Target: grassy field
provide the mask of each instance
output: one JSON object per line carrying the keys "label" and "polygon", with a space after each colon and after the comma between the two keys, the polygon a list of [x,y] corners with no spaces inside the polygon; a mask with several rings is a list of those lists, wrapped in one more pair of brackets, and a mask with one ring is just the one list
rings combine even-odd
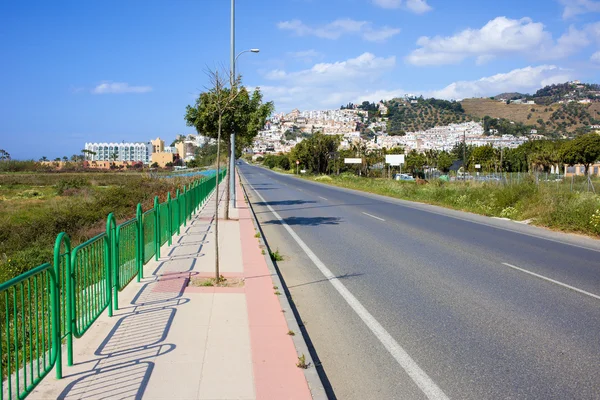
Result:
{"label": "grassy field", "polygon": [[110,173],[101,174],[93,173],[30,174],[9,173],[0,175],[0,283],[45,262],[51,261],[54,241],[58,233],[65,231],[70,235],[74,246],[104,231],[106,218],[110,212],[114,212],[118,223],[134,217],[136,205],[141,202],[145,210],[152,208],[154,196],[158,195],[163,202],[169,191],[174,195],[177,189],[190,182],[194,178],[160,179],[149,179],[140,174]]}
{"label": "grassy field", "polygon": [[[434,182],[424,185],[417,185],[411,182],[400,182],[386,179],[363,178],[350,174],[343,174],[339,176],[309,176],[305,178],[328,184],[408,200],[431,204],[484,215],[506,218],[519,221],[530,220],[531,224],[547,227],[556,230],[580,233],[600,238],[600,195],[585,191],[585,181],[580,179],[575,182],[573,191],[571,191],[570,182],[540,182],[538,185],[532,176],[519,183],[501,185],[496,183],[456,182]],[[595,185],[600,191],[600,181],[596,181]]]}
{"label": "grassy field", "polygon": [[[466,114],[482,118],[486,115],[495,118],[504,118],[516,122],[520,122],[527,125],[535,125],[540,118],[544,121],[549,121],[554,111],[558,110],[563,105],[555,104],[548,106],[539,105],[513,104],[507,104],[488,99],[466,99],[461,102]],[[599,117],[600,107],[600,103],[594,103],[587,108],[588,113],[595,117]],[[588,126],[577,122],[579,123],[569,126],[567,130],[571,132],[580,127]],[[531,109],[535,110],[533,113]]]}

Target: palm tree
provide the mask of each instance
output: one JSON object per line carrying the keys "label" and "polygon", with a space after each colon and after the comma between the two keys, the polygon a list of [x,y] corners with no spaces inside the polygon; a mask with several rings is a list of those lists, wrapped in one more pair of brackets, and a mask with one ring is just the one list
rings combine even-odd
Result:
{"label": "palm tree", "polygon": [[46,156],[42,156],[44,157],[41,157],[39,161],[41,162],[45,162],[48,161],[48,160]]}

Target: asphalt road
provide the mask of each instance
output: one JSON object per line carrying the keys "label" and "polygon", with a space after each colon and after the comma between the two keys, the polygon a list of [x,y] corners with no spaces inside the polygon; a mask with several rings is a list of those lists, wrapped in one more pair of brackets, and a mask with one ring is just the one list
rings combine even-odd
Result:
{"label": "asphalt road", "polygon": [[[600,399],[600,245],[595,241],[504,221],[322,185],[245,164],[239,168],[248,185],[250,197],[270,247],[286,257],[278,265],[322,366],[332,398],[347,399]],[[324,269],[336,277],[327,278]]]}

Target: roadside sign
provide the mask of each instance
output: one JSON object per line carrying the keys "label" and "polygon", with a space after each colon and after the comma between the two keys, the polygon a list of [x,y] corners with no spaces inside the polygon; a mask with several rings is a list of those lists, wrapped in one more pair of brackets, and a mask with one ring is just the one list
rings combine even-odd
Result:
{"label": "roadside sign", "polygon": [[300,163],[299,159],[298,161],[297,159],[296,164],[299,165]]}
{"label": "roadside sign", "polygon": [[400,165],[405,163],[405,155],[401,154],[402,155],[386,155],[386,163],[392,166],[400,166]]}
{"label": "roadside sign", "polygon": [[362,164],[362,158],[345,158],[345,164]]}
{"label": "roadside sign", "polygon": [[306,172],[306,170],[302,169],[304,170],[300,170],[300,173],[305,174]]}
{"label": "roadside sign", "polygon": [[481,169],[481,165],[480,164],[476,164],[475,167],[477,169]]}

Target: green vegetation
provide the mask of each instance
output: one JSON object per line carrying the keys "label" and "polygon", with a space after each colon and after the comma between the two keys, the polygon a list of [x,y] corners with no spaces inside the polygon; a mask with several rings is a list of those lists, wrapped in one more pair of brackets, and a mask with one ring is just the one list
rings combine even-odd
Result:
{"label": "green vegetation", "polygon": [[418,99],[416,104],[411,102],[401,101],[396,99],[386,102],[388,109],[388,134],[393,136],[398,135],[403,135],[407,132],[412,132],[430,129],[436,126],[447,125],[454,123],[460,123],[473,120],[465,112],[461,104],[457,102],[434,99],[423,99],[422,97]]}
{"label": "green vegetation", "polygon": [[270,256],[272,261],[276,262],[279,261],[283,261],[284,259],[283,255],[280,254],[278,250],[274,251],[276,252],[270,252]]}
{"label": "green vegetation", "polygon": [[[577,232],[596,236],[600,236],[600,196],[593,193],[570,191],[570,182],[536,182],[534,175],[524,175],[522,181],[510,184],[464,182],[444,182],[439,180],[427,185],[417,185],[411,182],[401,182],[377,178],[365,178],[346,173],[339,176],[331,176],[326,183],[338,186],[413,201],[427,203],[489,216],[503,217],[518,220],[530,220],[534,224],[564,231]],[[579,177],[573,185],[577,188],[585,188],[584,177]],[[318,177],[307,177],[317,181]],[[600,180],[595,183],[599,188]]]}
{"label": "green vegetation", "polygon": [[139,174],[82,173],[78,174],[28,174],[0,174],[0,281],[5,281],[43,263],[52,261],[52,251],[57,234],[63,231],[69,234],[74,246],[96,235],[104,230],[106,216],[113,211],[119,222],[133,218],[136,204],[141,202],[145,210],[152,207],[154,196],[158,195],[163,202],[166,198],[167,192],[175,193],[176,189],[192,179],[154,180],[145,178]]}

